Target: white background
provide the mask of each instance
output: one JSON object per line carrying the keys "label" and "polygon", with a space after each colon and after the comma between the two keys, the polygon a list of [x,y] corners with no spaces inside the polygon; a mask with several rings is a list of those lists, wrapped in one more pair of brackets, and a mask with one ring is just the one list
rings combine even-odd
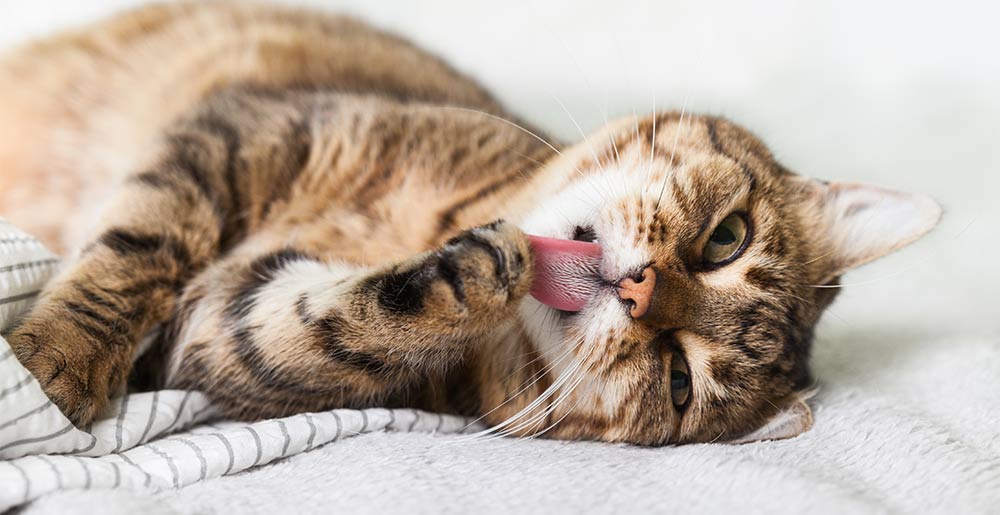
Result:
{"label": "white background", "polygon": [[[407,1],[322,1],[294,2],[354,13],[378,25],[409,36],[482,81],[516,112],[565,139],[581,139],[576,123],[587,133],[609,118],[658,108],[687,109],[725,115],[759,133],[785,164],[803,174],[826,178],[873,182],[884,186],[931,193],[946,207],[946,220],[931,237],[895,256],[844,277],[849,286],[824,322],[819,347],[873,331],[905,335],[996,334],[1000,324],[995,291],[1000,287],[1000,226],[1000,148],[1000,74],[999,3],[964,1],[942,3],[841,1],[624,2],[617,0],[594,1],[470,2],[459,0]],[[0,48],[139,3],[135,0],[0,1]]]}

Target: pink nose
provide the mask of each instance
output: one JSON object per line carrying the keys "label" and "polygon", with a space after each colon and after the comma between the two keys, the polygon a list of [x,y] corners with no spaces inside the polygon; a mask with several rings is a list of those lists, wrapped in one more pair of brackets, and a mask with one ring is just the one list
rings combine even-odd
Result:
{"label": "pink nose", "polygon": [[651,303],[656,282],[656,275],[654,271],[651,267],[647,267],[642,271],[641,276],[635,278],[629,277],[621,280],[617,285],[617,292],[620,299],[624,301],[631,301],[630,316],[634,319],[640,318],[648,312]]}

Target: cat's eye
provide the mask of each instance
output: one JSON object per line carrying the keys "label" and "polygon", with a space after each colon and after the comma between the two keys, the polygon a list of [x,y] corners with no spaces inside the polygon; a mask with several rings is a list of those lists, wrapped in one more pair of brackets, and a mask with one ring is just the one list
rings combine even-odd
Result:
{"label": "cat's eye", "polygon": [[706,264],[713,266],[720,266],[728,263],[735,259],[741,254],[747,243],[748,229],[747,221],[743,214],[737,213],[732,213],[723,220],[713,231],[703,250],[703,259]]}
{"label": "cat's eye", "polygon": [[674,350],[671,360],[670,380],[671,400],[676,409],[680,410],[686,407],[691,395],[691,383],[689,370],[685,358],[678,352]]}
{"label": "cat's eye", "polygon": [[596,233],[593,227],[589,226],[576,226],[574,230],[573,240],[588,242],[594,242],[597,238]]}

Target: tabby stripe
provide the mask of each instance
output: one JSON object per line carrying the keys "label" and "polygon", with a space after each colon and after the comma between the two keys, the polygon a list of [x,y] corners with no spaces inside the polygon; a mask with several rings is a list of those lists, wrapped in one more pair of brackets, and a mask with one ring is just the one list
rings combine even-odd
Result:
{"label": "tabby stripe", "polygon": [[123,308],[118,304],[113,302],[99,295],[80,283],[74,283],[74,287],[85,297],[88,302],[102,307],[117,314]]}
{"label": "tabby stripe", "polygon": [[261,212],[261,218],[265,218],[270,212],[273,204],[278,201],[287,199],[291,191],[291,188],[305,169],[313,149],[310,119],[302,118],[295,121],[292,125],[290,133],[286,139],[286,164],[281,171],[281,175],[271,182],[271,192],[267,199],[262,203]]}
{"label": "tabby stripe", "polygon": [[746,272],[745,276],[748,281],[762,290],[769,291],[779,291],[784,285],[781,276],[762,267],[752,268]]}
{"label": "tabby stripe", "polygon": [[487,240],[478,235],[473,232],[468,232],[451,241],[454,243],[469,243],[479,247],[485,251],[490,256],[494,263],[494,271],[495,275],[505,286],[508,281],[506,270],[507,267],[506,258],[501,250]]}
{"label": "tabby stripe", "polygon": [[[259,385],[282,391],[274,392],[262,389],[257,389],[237,395],[231,395],[217,389],[208,388],[208,384],[202,382],[209,380],[213,376],[200,357],[190,356],[185,367],[185,375],[181,377],[179,386],[192,389],[203,389],[214,403],[223,406],[235,406],[245,408],[245,412],[258,412],[266,406],[280,405],[288,412],[299,412],[317,409],[316,398],[330,399],[343,397],[345,393],[343,386],[330,386],[322,391],[310,390],[300,385],[289,383],[282,383],[269,377],[265,377],[269,370],[258,369],[258,363],[250,363],[242,362],[248,372]],[[262,358],[257,354],[252,354],[248,357],[241,356],[237,353],[241,360],[245,359]],[[301,397],[290,397],[286,391],[303,394]]]}
{"label": "tabby stripe", "polygon": [[602,374],[606,379],[611,377],[621,366],[630,362],[634,352],[639,345],[639,342],[634,340],[622,342],[620,349]]}
{"label": "tabby stripe", "polygon": [[474,193],[460,200],[447,209],[440,215],[438,225],[438,235],[443,234],[454,229],[456,219],[460,212],[472,205],[492,195],[509,186],[517,181],[531,176],[525,172],[524,168],[534,172],[539,167],[523,167],[524,159],[516,164],[513,168],[514,172],[481,188]]}
{"label": "tabby stripe", "polygon": [[170,236],[154,234],[138,233],[119,228],[107,230],[99,237],[98,242],[122,257],[127,257],[140,254],[150,254],[166,250],[173,259],[180,264],[188,264],[192,261],[189,252],[180,241]]}
{"label": "tabby stripe", "polygon": [[140,294],[144,295],[153,289],[167,289],[177,291],[182,287],[183,283],[179,280],[167,277],[153,277],[136,283],[126,288],[119,290],[114,290],[96,285],[94,286],[107,295],[117,298],[130,298]]}
{"label": "tabby stripe", "polygon": [[[329,396],[342,393],[342,388],[334,386],[319,388],[311,387],[284,379],[290,375],[283,373],[276,367],[265,364],[266,360],[260,352],[254,339],[251,328],[243,327],[237,327],[231,335],[234,344],[233,349],[235,354],[243,365],[258,384],[274,389],[290,391],[308,396]],[[223,397],[217,392],[212,392],[212,396]],[[257,401],[267,401],[258,397]],[[239,402],[245,404],[244,400]]]}
{"label": "tabby stripe", "polygon": [[744,309],[739,313],[740,327],[736,337],[730,344],[746,356],[755,361],[759,360],[761,356],[757,350],[748,346],[747,341],[747,337],[751,331],[760,325],[763,316],[762,309],[765,305],[763,302],[757,302],[752,305]]}
{"label": "tabby stripe", "polygon": [[285,248],[260,257],[251,263],[248,268],[248,279],[238,288],[236,293],[227,306],[226,315],[235,322],[242,320],[251,312],[255,304],[255,296],[286,266],[293,261],[310,260],[309,256],[302,252],[291,248]]}
{"label": "tabby stripe", "polygon": [[127,335],[130,331],[127,323],[120,319],[113,320],[99,314],[88,307],[73,301],[67,301],[63,303],[72,313],[85,317],[95,322],[105,330],[108,335],[114,334],[117,335]]}
{"label": "tabby stripe", "polygon": [[209,155],[212,150],[195,136],[190,134],[173,134],[169,139],[171,148],[169,157],[163,164],[161,170],[176,174],[192,183],[203,197],[211,202],[215,202],[216,196],[208,176],[212,170],[207,170],[203,163],[199,163],[199,156],[193,155],[197,147],[201,147],[202,151]]}
{"label": "tabby stripe", "polygon": [[706,118],[706,127],[712,147],[718,153],[728,157],[722,146],[717,130],[717,120],[710,118]]}
{"label": "tabby stripe", "polygon": [[162,170],[151,170],[132,176],[128,181],[140,184],[158,190],[170,190],[177,195],[182,195],[187,192],[181,191],[178,184],[169,179]]}
{"label": "tabby stripe", "polygon": [[374,355],[366,352],[349,349],[343,342],[343,329],[349,324],[341,316],[334,313],[329,314],[318,320],[314,320],[309,314],[307,308],[307,298],[303,295],[296,304],[296,311],[302,323],[314,332],[315,336],[322,342],[327,354],[335,360],[345,365],[359,369],[369,374],[378,375],[386,373],[390,367],[386,362]]}
{"label": "tabby stripe", "polygon": [[93,339],[104,342],[106,344],[114,344],[122,346],[129,345],[124,342],[119,342],[120,338],[112,338],[110,333],[105,330],[88,324],[78,319],[72,319],[73,324],[91,336]]}
{"label": "tabby stripe", "polygon": [[221,139],[225,143],[226,151],[226,163],[223,176],[229,195],[230,215],[221,239],[223,243],[233,241],[245,232],[246,221],[240,214],[243,207],[242,193],[238,182],[240,158],[239,151],[242,145],[240,132],[232,125],[218,115],[206,115],[196,120],[197,126]]}
{"label": "tabby stripe", "polygon": [[376,293],[378,302],[381,307],[391,313],[403,315],[413,315],[422,310],[426,285],[425,274],[423,270],[419,268],[404,272],[395,272],[373,277],[364,283],[366,288],[373,289]]}
{"label": "tabby stripe", "polygon": [[457,302],[462,305],[466,305],[466,295],[464,289],[464,283],[454,262],[452,259],[440,258],[438,261],[437,271],[439,276],[449,285]]}
{"label": "tabby stripe", "polygon": [[756,178],[744,162],[738,159],[726,152],[719,138],[717,130],[717,119],[708,118],[705,123],[713,149],[718,153],[737,163],[748,179],[750,186],[750,191],[753,191],[756,185]]}

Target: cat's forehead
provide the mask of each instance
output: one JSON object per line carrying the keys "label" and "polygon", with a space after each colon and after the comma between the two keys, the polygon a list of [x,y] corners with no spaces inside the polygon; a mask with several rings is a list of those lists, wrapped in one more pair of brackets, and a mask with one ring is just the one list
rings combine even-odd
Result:
{"label": "cat's forehead", "polygon": [[780,182],[791,174],[777,163],[764,143],[749,131],[723,118],[674,112],[663,112],[640,119],[620,119],[608,125],[606,135],[598,135],[593,141],[611,141],[603,156],[595,155],[598,163],[614,160],[619,163],[627,161],[633,170],[649,173],[649,178],[654,181],[661,170],[687,171],[685,178],[694,183],[706,183],[722,188],[742,178],[772,183]]}

